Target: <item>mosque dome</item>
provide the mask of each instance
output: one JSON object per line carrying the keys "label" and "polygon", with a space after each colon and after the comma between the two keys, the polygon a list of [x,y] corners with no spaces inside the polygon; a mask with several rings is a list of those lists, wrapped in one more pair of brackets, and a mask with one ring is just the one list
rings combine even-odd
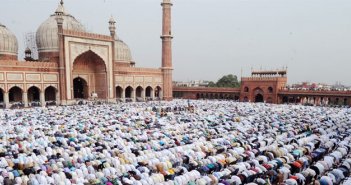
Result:
{"label": "mosque dome", "polygon": [[[36,41],[39,53],[44,52],[59,52],[58,31],[57,22],[55,18],[56,18],[55,14],[52,14],[46,21],[41,24],[36,33]],[[63,13],[62,17],[63,19],[63,29],[77,31],[84,32],[86,31],[83,25],[78,21],[71,15],[65,12],[63,7],[63,3],[57,8],[60,9]]]}
{"label": "mosque dome", "polygon": [[115,61],[116,61],[132,62],[133,61],[130,49],[126,43],[125,43],[121,40],[120,39],[116,39],[115,44]]}
{"label": "mosque dome", "polygon": [[17,57],[18,51],[18,42],[16,36],[5,26],[0,23],[0,56],[3,55],[8,55]]}

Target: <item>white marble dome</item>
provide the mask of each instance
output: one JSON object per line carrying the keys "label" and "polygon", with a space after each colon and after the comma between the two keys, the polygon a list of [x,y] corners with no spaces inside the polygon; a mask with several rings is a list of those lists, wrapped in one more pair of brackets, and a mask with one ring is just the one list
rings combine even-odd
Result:
{"label": "white marble dome", "polygon": [[0,23],[0,54],[3,55],[16,55],[17,57],[18,51],[18,42],[16,36],[5,26]]}
{"label": "white marble dome", "polygon": [[122,41],[123,40],[117,39],[116,38],[115,45],[115,61],[132,62],[133,60],[130,49],[127,44]]}
{"label": "white marble dome", "polygon": [[[58,35],[58,31],[57,22],[55,18],[55,14],[52,14],[46,21],[41,24],[36,33],[36,41],[38,49],[38,52],[58,52],[59,50]],[[62,18],[63,16],[63,29],[77,31],[84,32],[86,31],[83,25],[78,21],[71,15],[64,12]]]}

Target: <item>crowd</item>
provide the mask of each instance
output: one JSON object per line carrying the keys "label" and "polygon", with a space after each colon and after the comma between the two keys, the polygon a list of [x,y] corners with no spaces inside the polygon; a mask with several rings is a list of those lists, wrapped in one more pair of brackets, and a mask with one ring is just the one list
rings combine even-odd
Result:
{"label": "crowd", "polygon": [[311,184],[326,185],[339,184],[350,185],[351,154],[351,108],[308,107],[296,105],[279,105],[244,103],[225,101],[192,101],[176,100],[171,102],[126,103],[112,104],[94,104],[88,103],[82,105],[24,109],[0,110],[0,184],[9,185],[44,185],[48,184],[67,185],[73,184],[82,185],[150,185],[154,184],[167,185],[238,185],[242,184],[257,185],[275,184],[298,185],[307,185]]}

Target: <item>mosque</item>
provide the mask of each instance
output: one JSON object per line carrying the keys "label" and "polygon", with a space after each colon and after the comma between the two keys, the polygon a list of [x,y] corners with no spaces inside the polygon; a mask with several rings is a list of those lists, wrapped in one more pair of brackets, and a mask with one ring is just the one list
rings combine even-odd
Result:
{"label": "mosque", "polygon": [[157,99],[172,100],[172,44],[171,23],[171,0],[163,0],[161,4],[163,8],[162,45],[162,62],[160,68],[144,68],[136,67],[128,45],[119,38],[116,32],[116,23],[112,16],[106,25],[110,32],[110,36],[87,32],[83,25],[72,15],[67,12],[64,6],[64,2],[61,0],[56,10],[38,28],[36,34],[36,42],[38,49],[38,60],[33,60],[32,52],[28,47],[25,51],[25,61],[19,61],[18,56],[18,42],[16,36],[4,25],[0,24],[0,106],[8,108],[21,101],[21,106],[27,107],[36,104],[44,106],[48,103],[53,103],[59,105],[68,105],[75,104],[78,100],[96,98],[110,102],[123,101],[140,101]]}
{"label": "mosque", "polygon": [[4,108],[37,106],[54,105],[72,105],[83,99],[97,99],[112,102],[120,101],[124,102],[154,100],[171,100],[175,98],[198,99],[230,99],[245,102],[290,103],[320,105],[351,105],[351,91],[306,91],[286,89],[287,79],[287,70],[269,71],[253,71],[251,77],[242,77],[240,88],[188,88],[172,86],[172,49],[171,12],[172,4],[171,0],[162,0],[163,15],[162,24],[162,60],[160,68],[144,68],[136,67],[128,45],[121,40],[116,32],[116,23],[112,16],[106,25],[110,32],[110,36],[87,32],[81,23],[65,10],[63,1],[61,0],[55,12],[46,19],[38,28],[36,34],[36,42],[38,49],[38,59],[33,59],[32,52],[28,47],[25,51],[25,61],[18,61],[18,42],[16,36],[4,25],[0,24],[0,107]]}

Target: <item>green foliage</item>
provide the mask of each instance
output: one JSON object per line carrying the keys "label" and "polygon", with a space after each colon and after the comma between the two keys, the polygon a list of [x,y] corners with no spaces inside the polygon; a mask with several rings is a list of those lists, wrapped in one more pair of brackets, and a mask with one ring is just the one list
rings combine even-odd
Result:
{"label": "green foliage", "polygon": [[226,75],[219,79],[216,83],[212,82],[209,82],[208,87],[229,87],[231,88],[240,87],[240,81],[239,83],[238,79],[236,75],[228,74],[230,75]]}
{"label": "green foliage", "polygon": [[212,81],[211,80],[208,84],[208,87],[217,87],[216,83],[215,83]]}

